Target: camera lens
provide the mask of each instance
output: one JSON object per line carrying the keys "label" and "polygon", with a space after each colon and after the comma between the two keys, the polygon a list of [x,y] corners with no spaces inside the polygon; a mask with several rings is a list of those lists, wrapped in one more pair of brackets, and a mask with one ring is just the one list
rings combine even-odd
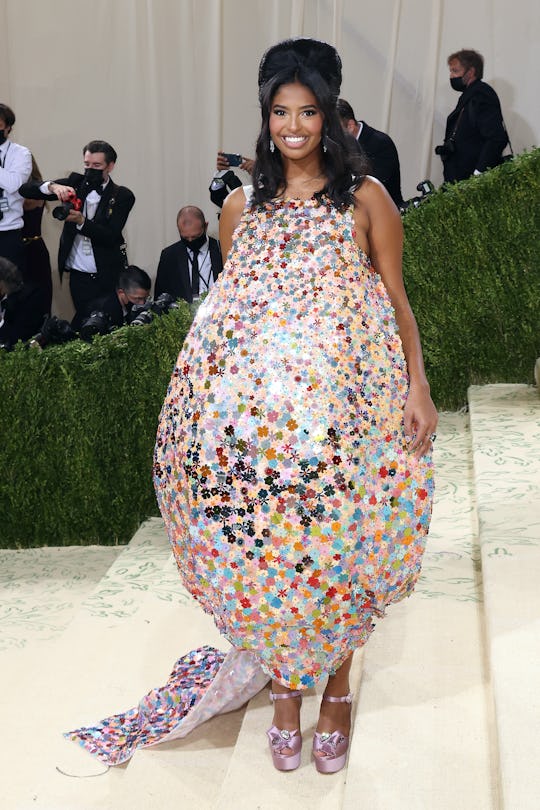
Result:
{"label": "camera lens", "polygon": [[64,221],[67,217],[69,213],[74,207],[73,203],[69,202],[65,202],[60,205],[54,208],[52,212],[52,216],[56,219],[60,221]]}
{"label": "camera lens", "polygon": [[103,335],[108,333],[111,327],[109,315],[101,311],[94,311],[82,324],[80,330],[80,338],[86,341],[90,341],[97,334]]}

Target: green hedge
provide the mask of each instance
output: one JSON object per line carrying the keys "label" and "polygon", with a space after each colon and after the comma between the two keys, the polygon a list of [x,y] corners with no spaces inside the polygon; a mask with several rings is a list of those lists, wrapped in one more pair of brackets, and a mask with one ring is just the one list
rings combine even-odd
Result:
{"label": "green hedge", "polygon": [[0,415],[2,427],[0,493],[0,547],[14,547],[127,542],[143,519],[158,512],[151,482],[152,453],[159,413],[173,366],[192,319],[190,307],[183,303],[179,309],[140,327],[125,327],[110,335],[95,338],[91,345],[78,340],[63,346],[48,346],[43,352],[18,346],[12,353],[0,352]]}
{"label": "green hedge", "polygon": [[499,382],[533,382],[534,362],[540,354],[540,150],[536,149],[477,177],[437,191],[430,200],[405,215],[404,277],[410,301],[418,321],[433,398],[439,409],[454,409],[464,405],[469,384]]}
{"label": "green hedge", "polygon": [[[79,341],[40,352],[20,346],[11,353],[0,352],[0,415],[2,430],[0,449],[0,547],[127,542],[143,518],[157,513],[151,478],[152,451],[159,412],[175,360],[193,317],[187,303],[179,309],[142,327],[127,327],[87,344]],[[540,263],[540,149],[476,178],[437,192],[430,200],[405,215],[404,275],[409,296],[419,324],[434,400],[440,409],[453,409],[464,404],[469,383],[532,381],[534,362],[539,355]]]}

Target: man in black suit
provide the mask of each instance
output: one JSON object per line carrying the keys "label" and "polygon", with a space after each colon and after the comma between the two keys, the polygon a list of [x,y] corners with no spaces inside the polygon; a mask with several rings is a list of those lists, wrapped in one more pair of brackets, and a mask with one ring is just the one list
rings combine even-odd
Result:
{"label": "man in black suit", "polygon": [[180,240],[164,249],[161,254],[157,271],[154,294],[156,298],[164,292],[171,294],[176,299],[182,298],[190,303],[212,287],[223,267],[219,242],[206,234],[208,224],[201,209],[195,206],[189,205],[182,208],[177,215],[177,224]]}
{"label": "man in black suit", "polygon": [[110,176],[117,158],[117,153],[108,142],[96,140],[89,143],[83,149],[85,174],[73,172],[68,178],[43,183],[27,182],[18,190],[23,197],[34,199],[59,200],[63,203],[74,202],[74,207],[66,215],[59,247],[58,265],[61,277],[65,271],[70,273],[70,291],[76,311],[74,321],[79,326],[81,314],[90,300],[114,291],[120,273],[125,265],[122,230],[135,200],[133,193],[126,187],[116,185]]}
{"label": "man in black suit", "polygon": [[337,109],[343,128],[351,134],[370,161],[373,175],[382,182],[398,208],[403,202],[401,190],[400,167],[398,154],[395,144],[389,135],[370,126],[364,121],[356,119],[354,112],[350,104],[345,99],[339,99],[337,103]]}
{"label": "man in black suit", "polygon": [[445,182],[453,182],[465,179],[473,175],[479,175],[487,169],[499,165],[502,161],[502,153],[508,142],[508,136],[504,124],[499,99],[492,87],[482,81],[484,62],[483,57],[477,51],[464,49],[448,56],[451,88],[461,93],[456,107],[447,118],[444,143],[434,150],[442,158],[444,178]]}
{"label": "man in black suit", "polygon": [[12,348],[18,341],[26,341],[39,332],[47,314],[47,303],[42,289],[36,285],[23,283],[22,275],[16,266],[8,259],[0,256],[0,345],[8,349]]}
{"label": "man in black suit", "polygon": [[102,312],[108,315],[111,326],[121,326],[125,324],[132,307],[136,305],[144,304],[149,296],[151,285],[150,276],[142,269],[134,265],[130,265],[120,273],[116,288],[113,292],[88,302],[82,314],[82,321],[94,312]]}

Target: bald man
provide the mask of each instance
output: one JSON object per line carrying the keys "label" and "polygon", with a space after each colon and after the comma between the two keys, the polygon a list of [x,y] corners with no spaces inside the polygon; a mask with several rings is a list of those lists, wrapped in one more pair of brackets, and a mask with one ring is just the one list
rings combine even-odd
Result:
{"label": "bald man", "polygon": [[167,247],[162,251],[158,267],[155,285],[155,297],[165,292],[171,294],[176,299],[183,299],[190,303],[204,293],[211,289],[222,269],[221,251],[217,240],[207,236],[207,222],[201,209],[191,204],[180,209],[177,216],[177,226],[180,238],[177,242]]}

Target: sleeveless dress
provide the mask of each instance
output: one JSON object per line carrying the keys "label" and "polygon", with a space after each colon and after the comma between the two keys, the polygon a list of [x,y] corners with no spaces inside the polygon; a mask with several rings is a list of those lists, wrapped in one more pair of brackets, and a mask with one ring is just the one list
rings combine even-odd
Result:
{"label": "sleeveless dress", "polygon": [[325,675],[333,673],[356,648],[363,645],[387,606],[410,594],[419,575],[432,504],[433,474],[430,456],[418,460],[407,452],[402,419],[408,388],[408,376],[394,312],[382,280],[354,241],[352,209],[340,212],[328,202],[315,199],[277,201],[255,207],[247,203],[222,275],[202,304],[178,358],[160,418],[154,468],[157,496],[183,582],[235,648],[249,650],[267,674],[290,688],[308,688]]}

